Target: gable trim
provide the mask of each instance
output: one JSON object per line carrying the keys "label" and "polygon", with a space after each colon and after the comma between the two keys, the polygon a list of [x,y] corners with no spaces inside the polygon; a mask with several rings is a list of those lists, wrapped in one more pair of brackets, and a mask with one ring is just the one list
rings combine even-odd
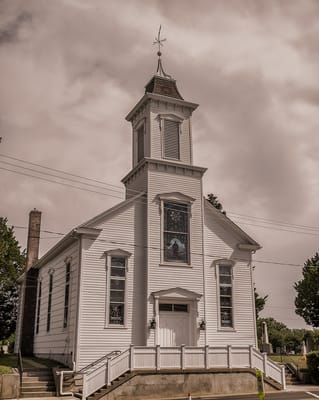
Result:
{"label": "gable trim", "polygon": [[91,225],[96,225],[99,221],[104,219],[104,218],[108,217],[136,200],[145,195],[145,192],[141,192],[136,195],[128,199],[121,202],[109,209],[103,212],[84,223],[79,226],[78,228],[89,228],[93,226]]}
{"label": "gable trim", "polygon": [[[169,289],[152,292],[151,295],[156,299],[166,298],[170,298],[170,297],[170,295],[177,294],[180,296],[177,298],[182,298],[190,300],[199,300],[202,296],[203,295],[180,287],[174,287],[176,288],[171,288]],[[171,298],[173,298],[177,296],[172,296]]]}
{"label": "gable trim", "polygon": [[253,239],[244,231],[229,218],[224,214],[218,210],[205,198],[204,199],[205,205],[207,206],[209,211],[213,213],[214,215],[220,219],[221,223],[225,224],[228,228],[241,238],[242,238],[242,242],[246,241],[246,243],[239,243],[238,248],[241,250],[252,251],[256,251],[262,248],[262,246]]}

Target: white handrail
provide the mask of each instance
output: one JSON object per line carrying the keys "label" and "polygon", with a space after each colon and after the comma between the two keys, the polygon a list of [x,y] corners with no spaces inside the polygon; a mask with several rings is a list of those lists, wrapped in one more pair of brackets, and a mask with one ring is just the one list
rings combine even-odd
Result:
{"label": "white handrail", "polygon": [[262,371],[265,376],[270,378],[282,385],[283,389],[286,389],[285,376],[283,368],[267,358],[267,355],[260,353],[257,349],[252,346],[224,346],[212,347],[208,346],[200,347],[189,347],[183,345],[179,347],[164,347],[156,346],[154,347],[132,346],[123,352],[90,371],[83,373],[83,400],[90,395],[105,385],[109,386],[111,382],[128,371],[140,370],[155,371],[168,368],[178,370],[192,369],[193,368],[206,370],[212,368],[253,368]]}

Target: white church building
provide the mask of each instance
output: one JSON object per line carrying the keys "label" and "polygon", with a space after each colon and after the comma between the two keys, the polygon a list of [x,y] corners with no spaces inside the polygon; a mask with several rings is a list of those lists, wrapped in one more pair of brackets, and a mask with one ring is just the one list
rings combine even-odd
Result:
{"label": "white church building", "polygon": [[[255,359],[261,370],[265,367],[265,358],[258,353],[255,314],[252,255],[260,248],[259,244],[221,212],[211,205],[203,196],[203,179],[206,169],[193,164],[192,116],[198,105],[183,99],[174,80],[163,72],[160,57],[158,71],[145,86],[145,93],[125,118],[131,124],[132,144],[132,168],[122,180],[126,190],[126,200],[75,228],[46,253],[32,268],[38,270],[33,350],[37,357],[49,357],[62,362],[77,371],[88,371],[97,359],[118,360],[124,367],[115,372],[110,370],[105,378],[105,367],[99,381],[86,390],[86,396],[103,383],[109,383],[126,368],[132,370],[133,366],[141,368],[173,368],[182,363],[185,369],[190,362],[193,367],[234,366],[240,363],[252,368]],[[272,378],[282,383],[282,374],[279,368]]]}

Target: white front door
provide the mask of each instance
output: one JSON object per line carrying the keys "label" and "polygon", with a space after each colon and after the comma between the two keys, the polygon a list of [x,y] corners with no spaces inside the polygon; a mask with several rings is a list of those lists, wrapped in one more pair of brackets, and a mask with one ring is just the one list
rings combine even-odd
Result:
{"label": "white front door", "polygon": [[[159,316],[159,342],[160,346],[169,347],[174,346],[187,345],[191,345],[190,334],[190,314],[188,305],[183,305],[187,311],[175,311],[180,309],[181,304],[177,306],[173,304],[165,304],[165,307],[160,307]],[[161,311],[161,309],[166,308],[166,311]],[[171,306],[171,310],[167,310],[170,308]]]}

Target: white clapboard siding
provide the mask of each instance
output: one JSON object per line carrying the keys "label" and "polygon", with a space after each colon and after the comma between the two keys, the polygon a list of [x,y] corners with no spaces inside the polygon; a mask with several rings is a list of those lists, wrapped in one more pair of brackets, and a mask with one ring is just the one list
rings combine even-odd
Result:
{"label": "white clapboard siding", "polygon": [[[74,347],[75,326],[76,320],[77,296],[78,275],[79,263],[78,254],[79,256],[79,244],[75,242],[46,264],[42,266],[39,272],[39,278],[42,282],[42,291],[40,313],[39,333],[35,333],[34,346],[34,354],[40,357],[49,357],[68,364],[71,364]],[[70,259],[71,265],[70,287],[69,298],[68,324],[66,328],[63,328],[64,314],[65,281],[66,273],[66,259]],[[49,273],[53,273],[53,282],[50,331],[47,333],[47,317],[48,305],[49,277]]]}
{"label": "white clapboard siding", "polygon": [[[163,290],[176,287],[180,287],[203,295],[203,268],[202,245],[202,209],[201,182],[200,175],[196,176],[186,176],[183,174],[170,173],[168,169],[162,170],[153,169],[149,173],[148,208],[148,224],[149,228],[148,243],[148,297],[153,291]],[[180,192],[195,199],[191,207],[190,228],[190,266],[171,265],[163,265],[161,261],[162,231],[162,226],[159,199],[156,197],[161,193],[169,193],[172,192]],[[152,319],[154,315],[154,307],[151,301],[148,305],[148,320]],[[203,297],[198,305],[198,309],[199,317],[204,317],[203,312]],[[152,336],[149,337],[148,343],[154,345],[154,333],[150,332]]]}
{"label": "white clapboard siding", "polygon": [[[224,228],[221,223],[221,219],[206,210],[204,231],[205,243],[206,310],[206,324],[207,344],[212,346],[228,344],[231,345],[256,345],[255,316],[252,281],[251,272],[250,253],[238,250],[237,245],[241,240],[233,232]],[[233,307],[234,329],[231,330],[219,327],[218,286],[215,261],[220,259],[233,259],[235,262],[233,270]]]}
{"label": "white clapboard siding", "polygon": [[[146,264],[144,247],[146,230],[145,210],[146,205],[142,198],[138,198],[135,202],[126,205],[94,226],[102,230],[97,239],[83,241],[82,260],[80,317],[77,362],[77,369],[81,368],[104,355],[114,350],[123,350],[131,344],[141,345],[145,344],[145,324],[146,304],[145,281]],[[121,249],[131,253],[129,258],[126,279],[126,290],[125,327],[110,327],[106,318],[107,312],[107,273],[105,251]]]}
{"label": "white clapboard siding", "polygon": [[[180,161],[187,164],[191,164],[192,153],[191,146],[191,136],[189,119],[190,117],[190,110],[189,108],[169,103],[161,102],[152,100],[151,105],[150,121],[151,133],[151,158],[160,159],[165,158],[163,152],[163,132],[161,132],[159,118],[158,119],[159,114],[170,114],[175,115],[182,119],[179,135],[179,143]],[[163,125],[161,129],[165,129]]]}

